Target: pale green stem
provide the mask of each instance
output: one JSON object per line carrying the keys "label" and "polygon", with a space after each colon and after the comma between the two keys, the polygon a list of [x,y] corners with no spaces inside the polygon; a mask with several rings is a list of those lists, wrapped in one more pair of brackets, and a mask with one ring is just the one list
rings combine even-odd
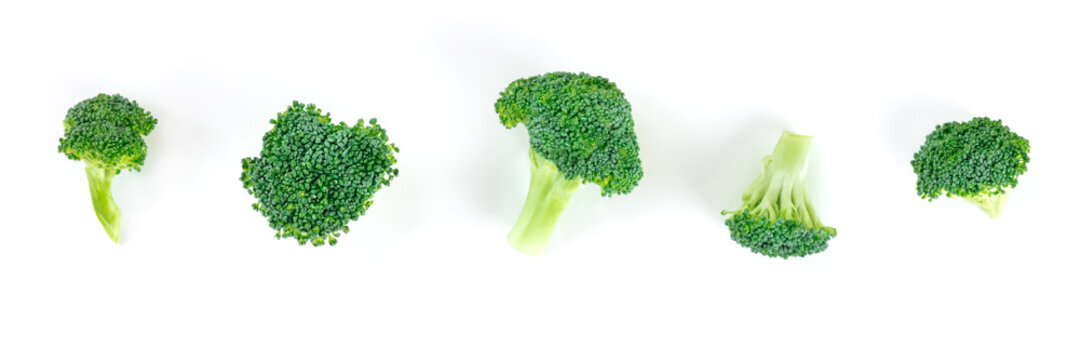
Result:
{"label": "pale green stem", "polygon": [[969,202],[979,206],[995,220],[1000,216],[1010,194],[1011,188],[1005,188],[1004,193],[1000,194],[985,196],[981,196],[970,198],[964,198]]}
{"label": "pale green stem", "polygon": [[772,154],[763,159],[763,172],[747,192],[751,191],[762,194],[744,195],[744,201],[749,198],[754,201],[747,204],[754,204],[751,213],[760,216],[766,216],[770,221],[775,220],[779,217],[793,217],[799,210],[795,209],[793,200],[796,183],[801,185],[805,176],[809,151],[812,137],[784,131],[777,143]]}
{"label": "pale green stem", "polygon": [[516,249],[524,253],[532,255],[540,255],[545,252],[554,228],[561,214],[582,182],[580,178],[567,180],[564,174],[560,172],[554,163],[544,158],[530,149],[531,175],[530,185],[526,202],[518,219],[508,238],[508,242]]}
{"label": "pale green stem", "polygon": [[116,173],[116,169],[106,168],[101,168],[94,166],[87,165],[85,169],[89,184],[94,209],[99,220],[114,243],[118,243],[119,235],[119,229],[121,213],[111,194],[111,182]]}

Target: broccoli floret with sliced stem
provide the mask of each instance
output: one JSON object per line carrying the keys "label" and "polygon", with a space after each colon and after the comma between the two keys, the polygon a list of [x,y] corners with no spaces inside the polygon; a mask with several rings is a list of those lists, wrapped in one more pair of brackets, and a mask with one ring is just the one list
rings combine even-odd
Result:
{"label": "broccoli floret with sliced stem", "polygon": [[917,192],[923,198],[931,201],[943,195],[950,197],[959,197],[979,206],[993,218],[997,218],[1001,213],[1011,191],[1018,184],[1018,176],[1026,172],[1029,159],[1030,144],[1028,140],[1014,133],[999,120],[991,120],[986,117],[978,117],[966,122],[950,122],[937,125],[931,133],[927,135],[924,143],[916,153],[911,163],[917,176]]}
{"label": "broccoli floret with sliced stem", "polygon": [[554,72],[513,81],[502,93],[494,106],[501,123],[508,129],[524,123],[529,135],[531,180],[525,205],[508,239],[509,243],[518,250],[528,254],[539,255],[545,252],[552,232],[559,217],[582,182],[599,184],[603,196],[630,193],[643,176],[630,104],[616,85],[605,78],[584,73]]}
{"label": "broccoli floret with sliced stem", "polygon": [[119,242],[120,221],[121,213],[111,194],[112,178],[122,170],[140,171],[146,157],[147,147],[143,137],[148,135],[157,123],[156,119],[136,103],[118,94],[114,95],[100,94],[94,97],[84,100],[69,109],[64,120],[64,137],[60,138],[58,150],[70,159],[83,161],[90,188],[91,198],[96,215],[114,244]]}
{"label": "broccoli floret with sliced stem", "polygon": [[806,168],[812,137],[784,131],[772,154],[763,159],[761,173],[742,196],[742,205],[738,210],[722,212],[731,215],[725,222],[729,228],[732,239],[753,252],[772,257],[804,256],[824,251],[828,245],[827,241],[836,236],[836,229],[823,225],[812,204],[806,190]]}
{"label": "broccoli floret with sliced stem", "polygon": [[311,243],[314,247],[326,244],[335,245],[341,234],[349,231],[348,224],[366,213],[373,203],[372,196],[398,175],[395,154],[400,150],[389,139],[384,129],[373,118],[366,124],[362,119],[352,126],[342,122],[333,124],[329,113],[324,114],[313,104],[294,103],[270,122],[273,126],[263,137],[263,147],[258,157],[242,159],[242,174],[240,179],[245,189],[258,200],[251,206],[265,217],[278,238],[293,238],[301,245]]}

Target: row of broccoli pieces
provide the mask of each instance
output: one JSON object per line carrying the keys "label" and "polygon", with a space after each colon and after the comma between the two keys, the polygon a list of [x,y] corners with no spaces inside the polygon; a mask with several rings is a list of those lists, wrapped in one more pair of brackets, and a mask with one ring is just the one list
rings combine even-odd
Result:
{"label": "row of broccoli pieces", "polygon": [[[608,79],[583,73],[554,72],[512,81],[494,104],[500,121],[507,129],[523,124],[529,134],[531,179],[524,206],[507,241],[524,254],[543,255],[560,215],[583,182],[597,184],[603,196],[629,194],[644,176],[630,106],[623,93]],[[299,244],[334,245],[348,226],[371,207],[373,195],[397,176],[395,153],[399,151],[375,119],[350,124],[332,122],[330,115],[312,104],[294,103],[270,121],[259,156],[242,159],[241,184],[257,201],[251,206],[266,218],[277,238],[294,238]],[[993,217],[998,216],[1019,176],[1027,170],[1029,143],[998,120],[976,118],[970,121],[940,124],[929,134],[911,163],[918,178],[917,191],[922,198],[959,197],[977,204]],[[756,253],[772,257],[804,256],[824,251],[837,230],[822,223],[807,193],[806,178],[811,137],[784,131],[771,154],[764,158],[761,173],[742,195],[742,204],[734,211],[724,211],[732,240]],[[118,241],[120,212],[111,195],[111,179],[123,169],[139,171],[148,151],[144,140],[158,121],[135,102],[118,95],[102,94],[74,105],[66,115],[59,151],[71,159],[84,161],[95,213],[113,242]]]}

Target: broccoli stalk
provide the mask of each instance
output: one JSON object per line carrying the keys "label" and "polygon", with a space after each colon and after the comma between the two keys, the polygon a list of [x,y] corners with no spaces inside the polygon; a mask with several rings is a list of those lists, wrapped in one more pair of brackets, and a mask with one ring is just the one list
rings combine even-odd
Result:
{"label": "broccoli stalk", "polygon": [[582,183],[582,178],[567,179],[565,175],[559,171],[555,163],[545,158],[530,148],[529,155],[531,166],[531,176],[527,199],[521,213],[508,238],[509,243],[516,249],[524,253],[532,255],[539,255],[544,253],[554,228],[561,214],[575,193]]}
{"label": "broccoli stalk", "polygon": [[754,252],[773,257],[803,256],[823,251],[827,248],[827,241],[836,235],[835,229],[824,225],[818,217],[807,193],[805,182],[808,158],[812,137],[784,131],[771,156],[766,156],[762,163],[762,173],[742,195],[742,206],[737,211],[723,211],[725,215],[731,214],[726,223],[729,227],[732,239]]}
{"label": "broccoli stalk", "polygon": [[117,174],[117,170],[110,168],[105,168],[97,167],[87,164],[85,170],[89,184],[94,209],[97,217],[112,240],[116,243],[119,241],[119,228],[121,213],[112,196],[111,191],[111,185],[113,177]]}
{"label": "broccoli stalk", "polygon": [[774,222],[779,216],[786,219],[795,218],[805,223],[821,226],[820,220],[816,218],[813,207],[806,195],[805,177],[809,150],[812,137],[784,131],[771,156],[763,161],[764,174],[758,177],[743,196],[744,205],[750,207],[749,214],[756,216],[766,216]]}
{"label": "broccoli stalk", "polygon": [[985,193],[967,197],[963,198],[973,204],[978,206],[982,209],[994,219],[997,219],[1001,214],[1010,194],[1011,188],[1007,187],[1001,189],[999,193],[992,194],[990,193]]}

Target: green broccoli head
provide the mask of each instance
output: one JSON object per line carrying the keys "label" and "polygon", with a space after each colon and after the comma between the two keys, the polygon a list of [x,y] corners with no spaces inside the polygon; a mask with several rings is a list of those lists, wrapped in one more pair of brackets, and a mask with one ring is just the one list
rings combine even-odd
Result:
{"label": "green broccoli head", "polygon": [[143,137],[148,135],[158,121],[135,102],[119,95],[100,94],[80,102],[68,110],[64,122],[64,135],[59,141],[58,151],[73,160],[82,160],[85,164],[85,172],[89,182],[92,200],[96,215],[111,239],[115,242],[119,242],[120,221],[121,213],[111,194],[111,182],[114,176],[124,169],[139,171],[146,157],[147,147]]}
{"label": "green broccoli head", "polygon": [[494,107],[504,127],[511,128],[523,123],[528,130],[531,148],[542,157],[552,161],[567,179],[578,178],[599,185],[603,195],[626,194],[634,189],[643,175],[630,104],[614,83],[605,78],[584,73],[554,72],[513,81],[501,94]]}
{"label": "green broccoli head", "polygon": [[580,184],[587,182],[599,185],[603,196],[629,193],[636,187],[643,174],[630,106],[623,93],[608,79],[583,73],[554,72],[513,81],[501,94],[494,106],[501,122],[508,129],[524,123],[529,135],[531,179],[528,198],[514,228],[507,239],[519,251],[535,255],[542,254],[546,249],[552,231],[561,213]]}
{"label": "green broccoli head", "polygon": [[827,242],[837,234],[834,228],[825,226],[819,218],[808,196],[805,182],[808,156],[812,138],[784,131],[772,154],[763,158],[762,173],[742,195],[742,205],[738,210],[724,213],[733,215],[724,222],[729,228],[732,239],[754,252],[773,257],[803,256],[824,251],[828,246]]}
{"label": "green broccoli head", "polygon": [[991,120],[985,117],[977,117],[968,122],[950,122],[938,125],[926,138],[925,142],[915,154],[911,163],[917,176],[917,192],[922,198],[932,200],[944,195],[950,197],[960,197],[978,205],[994,218],[1000,215],[1011,189],[1017,185],[1019,176],[1027,170],[1030,146],[1027,140],[1013,132],[999,120]]}
{"label": "green broccoli head", "polygon": [[145,160],[147,147],[143,137],[148,135],[158,121],[134,102],[120,95],[100,94],[94,97],[84,100],[69,109],[64,120],[64,137],[60,138],[59,151],[72,160],[81,160],[92,166],[116,171],[124,169],[139,170]]}
{"label": "green broccoli head", "polygon": [[364,215],[373,202],[372,195],[398,175],[395,156],[398,149],[389,139],[384,129],[373,118],[366,125],[362,119],[352,126],[343,123],[332,123],[329,113],[324,114],[313,104],[294,103],[270,122],[274,126],[263,137],[263,147],[258,157],[243,159],[241,180],[245,189],[258,200],[252,207],[268,219],[270,227],[277,231],[276,236],[295,238],[301,246],[309,242],[316,247],[327,243],[335,245],[342,232],[349,232],[348,223]]}

